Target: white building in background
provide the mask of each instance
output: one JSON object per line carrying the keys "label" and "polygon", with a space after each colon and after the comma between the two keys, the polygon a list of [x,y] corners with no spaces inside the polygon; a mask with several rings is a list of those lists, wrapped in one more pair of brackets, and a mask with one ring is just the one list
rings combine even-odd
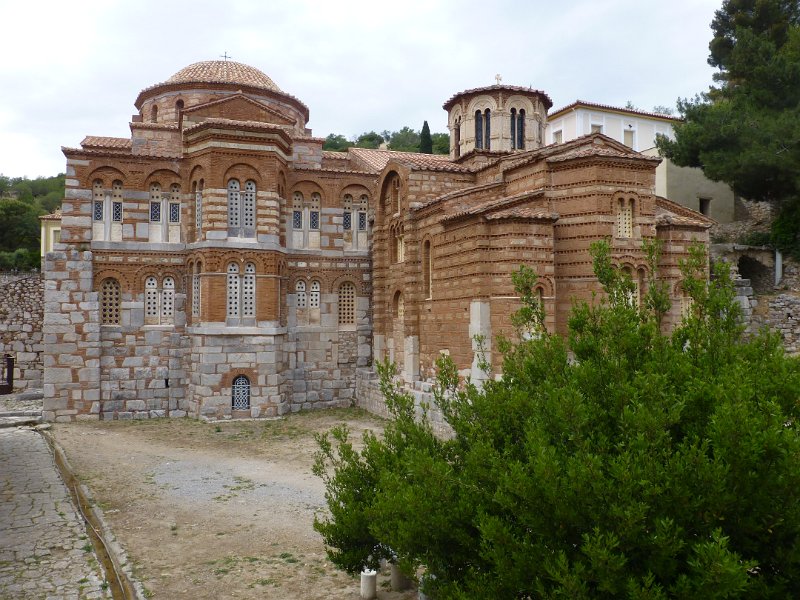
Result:
{"label": "white building in background", "polygon": [[[605,105],[579,100],[549,114],[544,138],[547,144],[562,143],[592,133],[602,133],[647,156],[659,156],[654,142],[659,134],[674,140],[673,125],[681,120],[673,116]],[[734,193],[728,185],[707,179],[699,168],[679,167],[665,159],[656,169],[656,195],[670,199],[722,223],[734,221]]]}

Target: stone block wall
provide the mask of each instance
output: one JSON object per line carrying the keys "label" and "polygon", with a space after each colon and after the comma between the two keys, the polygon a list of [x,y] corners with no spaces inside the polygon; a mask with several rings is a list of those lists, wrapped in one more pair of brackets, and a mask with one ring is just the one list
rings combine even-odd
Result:
{"label": "stone block wall", "polygon": [[28,273],[0,273],[0,356],[9,352],[15,358],[14,389],[41,389],[43,377],[42,341],[43,303],[44,283],[40,272]]}

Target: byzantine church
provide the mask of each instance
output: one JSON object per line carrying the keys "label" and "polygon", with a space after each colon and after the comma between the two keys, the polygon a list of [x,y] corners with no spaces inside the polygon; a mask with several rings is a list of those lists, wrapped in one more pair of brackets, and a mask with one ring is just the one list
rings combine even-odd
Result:
{"label": "byzantine church", "polygon": [[519,305],[510,277],[524,263],[539,274],[535,292],[545,308],[547,330],[563,335],[573,301],[590,299],[601,288],[593,274],[589,245],[608,238],[615,264],[629,272],[640,296],[651,276],[641,242],[655,238],[664,243],[657,275],[668,282],[672,303],[665,327],[675,326],[685,305],[678,266],[693,241],[708,243],[709,218],[655,194],[655,170],[660,161],[599,133],[545,146],[544,137],[551,100],[542,90],[499,84],[458,92],[444,103],[451,144],[449,156],[354,148],[330,153],[308,127],[309,108],[256,68],[229,60],[194,63],[137,95],[128,138],[87,136],[77,148],[63,148],[67,163],[66,194],[62,207],[60,240],[42,261],[45,281],[44,419],[59,421],[190,416],[213,419],[275,417],[292,411],[357,404],[361,380],[374,379],[374,362],[390,358],[407,387],[430,380],[437,357],[449,354],[462,374],[481,379],[475,337],[486,339],[486,357],[498,367],[501,357],[491,349],[496,335],[512,333],[510,315]]}

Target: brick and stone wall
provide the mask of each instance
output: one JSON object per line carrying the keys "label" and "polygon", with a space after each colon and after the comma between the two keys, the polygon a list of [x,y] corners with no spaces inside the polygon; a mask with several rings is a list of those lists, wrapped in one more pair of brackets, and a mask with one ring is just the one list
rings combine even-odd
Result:
{"label": "brick and stone wall", "polygon": [[0,355],[8,353],[15,357],[14,389],[26,389],[41,388],[43,373],[42,353],[43,347],[42,342],[43,298],[44,283],[39,271],[28,273],[0,273]]}

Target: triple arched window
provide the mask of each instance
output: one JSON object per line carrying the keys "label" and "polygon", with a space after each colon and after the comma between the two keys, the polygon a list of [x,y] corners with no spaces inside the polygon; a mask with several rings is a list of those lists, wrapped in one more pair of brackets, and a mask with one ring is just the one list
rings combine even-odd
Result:
{"label": "triple arched window", "polygon": [[226,325],[256,325],[256,269],[254,263],[248,263],[244,266],[244,270],[242,274],[238,263],[232,262],[227,265],[226,274],[227,279],[226,292]]}
{"label": "triple arched window", "polygon": [[228,237],[237,237],[250,238],[255,237],[256,203],[257,190],[254,180],[247,180],[242,188],[238,179],[230,179],[227,186],[228,214]]}
{"label": "triple arched window", "polygon": [[175,281],[173,277],[169,276],[162,278],[160,287],[157,277],[152,275],[145,278],[144,303],[144,309],[145,325],[174,325],[175,305]]}

